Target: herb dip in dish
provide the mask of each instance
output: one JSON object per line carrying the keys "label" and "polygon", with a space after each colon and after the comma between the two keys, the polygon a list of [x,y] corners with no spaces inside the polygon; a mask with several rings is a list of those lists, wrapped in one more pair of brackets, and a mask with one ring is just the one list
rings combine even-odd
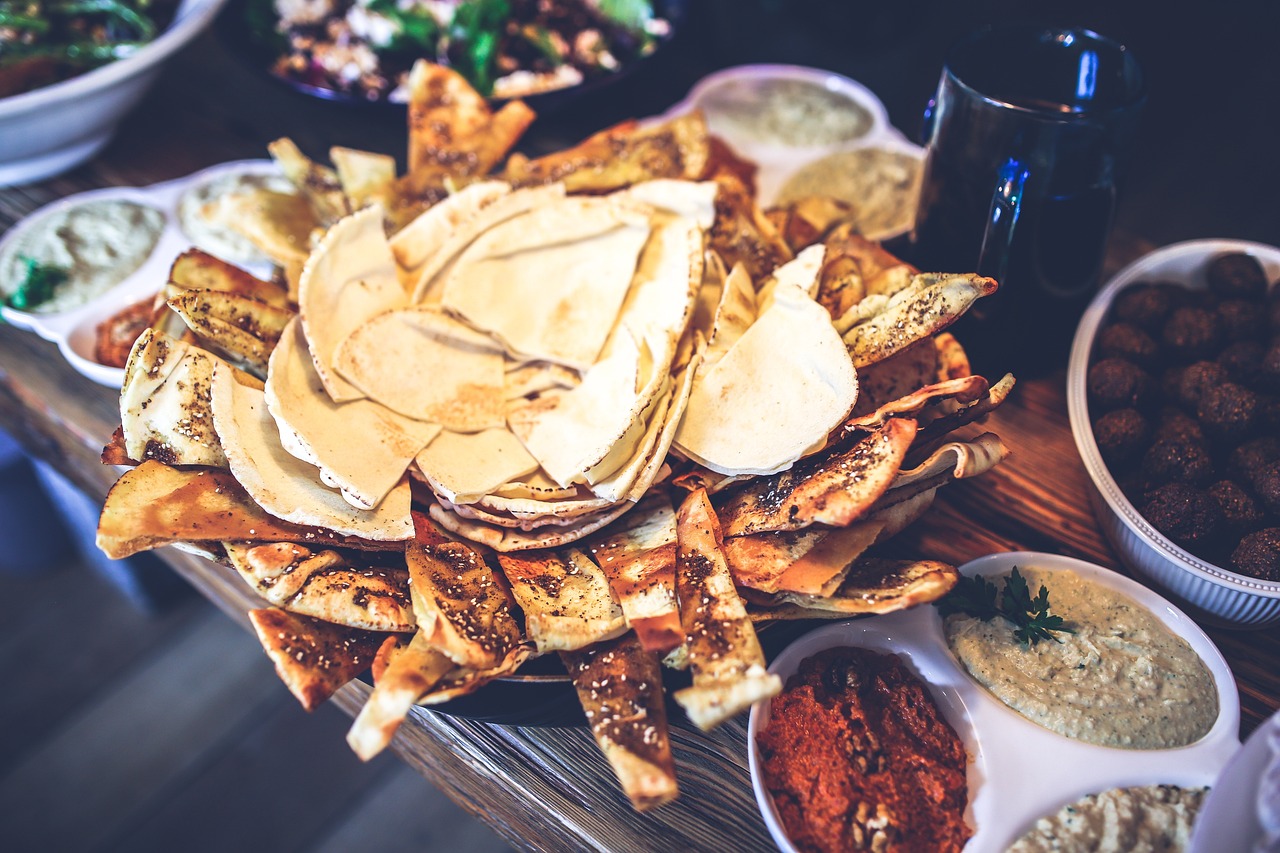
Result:
{"label": "herb dip in dish", "polygon": [[917,155],[870,146],[830,154],[805,165],[787,179],[779,193],[776,203],[783,206],[810,196],[828,196],[853,204],[857,213],[858,232],[872,240],[903,232],[911,226],[915,217],[923,163]]}
{"label": "herb dip in dish", "polygon": [[234,172],[220,175],[191,187],[182,195],[178,205],[178,218],[182,231],[198,247],[226,261],[249,264],[267,264],[271,261],[249,240],[227,224],[231,217],[222,212],[221,201],[234,195],[262,190],[291,194],[296,192],[295,186],[282,175],[257,172]]}
{"label": "herb dip in dish", "polygon": [[1057,633],[1056,639],[1024,644],[1014,638],[1015,627],[1001,615],[987,621],[965,615],[950,615],[943,621],[947,644],[970,675],[998,699],[1033,722],[1062,735],[1097,745],[1133,749],[1164,749],[1192,744],[1210,731],[1219,714],[1217,685],[1205,664],[1187,642],[1172,633],[1153,613],[1124,595],[1072,572],[1022,568],[1031,590],[1047,587],[1052,609],[1073,633]]}
{"label": "herb dip in dish", "polygon": [[[89,301],[134,273],[149,258],[165,226],[165,213],[155,208],[125,200],[100,200],[58,209],[34,222],[7,245],[0,259],[0,288],[8,305],[37,313],[55,313],[69,310]],[[38,299],[29,298],[23,288],[37,275],[47,284]]]}
{"label": "herb dip in dish", "polygon": [[867,135],[873,127],[874,119],[868,110],[844,93],[808,80],[762,77],[728,81],[706,92],[698,102],[712,131],[731,140],[760,144],[796,146],[823,146],[847,142]]}
{"label": "herb dip in dish", "polygon": [[1207,792],[1206,788],[1183,788],[1171,785],[1146,786],[1112,789],[1087,796],[1062,808],[1058,813],[1039,819],[1031,830],[1009,847],[1008,853],[1170,853],[1188,849],[1193,825]]}

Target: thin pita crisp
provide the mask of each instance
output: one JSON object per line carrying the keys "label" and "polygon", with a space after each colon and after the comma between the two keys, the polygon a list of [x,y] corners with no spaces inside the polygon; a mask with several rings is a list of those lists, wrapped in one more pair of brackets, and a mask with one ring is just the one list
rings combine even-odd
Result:
{"label": "thin pita crisp", "polygon": [[499,554],[498,558],[517,601],[525,614],[527,635],[541,653],[581,649],[593,643],[621,635],[626,629],[623,611],[614,597],[604,572],[582,551],[571,548],[561,552],[546,552],[535,555]]}
{"label": "thin pita crisp", "polygon": [[288,613],[276,607],[248,611],[248,616],[262,646],[274,665],[281,680],[307,711],[314,710],[342,686],[369,667],[384,635],[367,631],[362,631]]}
{"label": "thin pita crisp", "polygon": [[209,399],[210,386],[217,358],[185,342],[147,329],[141,334],[131,350],[119,399],[124,448],[130,458],[140,460],[154,459],[168,464],[225,466],[227,461],[214,428]]}
{"label": "thin pita crisp", "polygon": [[443,431],[416,457],[415,463],[435,493],[454,504],[474,503],[505,484],[536,472],[540,466],[513,434],[503,427],[470,434]]}
{"label": "thin pita crisp", "polygon": [[391,659],[347,735],[347,742],[361,760],[368,761],[386,748],[417,700],[432,689],[454,666],[452,661],[433,647],[420,632],[415,634],[410,644]]}

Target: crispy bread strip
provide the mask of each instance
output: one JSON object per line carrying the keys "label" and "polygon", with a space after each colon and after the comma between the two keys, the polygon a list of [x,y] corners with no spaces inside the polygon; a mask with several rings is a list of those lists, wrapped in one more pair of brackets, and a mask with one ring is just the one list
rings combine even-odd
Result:
{"label": "crispy bread strip", "polygon": [[845,526],[863,515],[891,484],[915,436],[917,424],[912,420],[894,418],[847,449],[831,448],[801,461],[789,470],[773,476],[759,478],[723,493],[717,503],[726,536],[760,532],[799,529],[818,522],[834,526]]}
{"label": "crispy bread strip", "polygon": [[407,571],[402,568],[379,565],[358,553],[312,549],[297,543],[260,544],[224,542],[223,547],[233,567],[264,599],[285,610],[353,628],[385,632],[413,631],[416,623],[409,600]]}
{"label": "crispy bread strip", "polygon": [[308,617],[291,614],[276,607],[248,611],[249,618],[265,651],[273,663],[280,678],[307,711],[312,711],[342,686],[370,666],[384,635],[332,624]]}
{"label": "crispy bread strip", "polygon": [[108,444],[104,446],[101,456],[102,464],[133,467],[140,463],[136,460],[131,458],[125,448],[123,425],[116,427]]}
{"label": "crispy bread strip", "polygon": [[636,634],[630,633],[580,651],[563,653],[562,657],[597,742],[613,769],[623,790],[637,810],[644,811],[675,799],[678,793],[674,761],[671,751],[658,657],[644,649]]}
{"label": "crispy bread strip", "polygon": [[259,378],[265,378],[270,355],[288,322],[294,315],[292,311],[272,306],[250,297],[213,290],[187,290],[167,300],[168,306],[180,316],[189,329],[202,339],[202,343],[217,350]]}
{"label": "crispy bread strip", "polygon": [[706,492],[701,489],[688,495],[679,509],[677,584],[682,620],[687,636],[693,685],[676,692],[675,697],[697,727],[708,731],[759,700],[776,695],[783,687],[778,676],[766,672],[764,655],[742,601],[736,591],[721,547],[722,537],[719,523]]}
{"label": "crispy bread strip", "polygon": [[[175,259],[169,273],[170,286],[165,290],[216,290],[248,297],[280,309],[290,309],[287,291],[276,284],[258,278],[236,266],[198,249],[193,248],[184,252]],[[167,293],[165,298],[172,298],[177,293]]]}
{"label": "crispy bread strip", "polygon": [[419,698],[417,704],[428,706],[439,704],[473,693],[491,681],[513,673],[532,655],[534,650],[531,645],[523,643],[510,648],[506,654],[495,666],[478,670],[465,667],[455,667],[448,672],[434,688]]}
{"label": "crispy bread strip", "polygon": [[865,321],[853,326],[844,336],[855,366],[861,368],[886,359],[916,342],[945,329],[963,314],[977,299],[995,292],[997,286],[995,280],[972,274],[921,274],[914,277],[912,285],[889,298],[883,309]]}
{"label": "crispy bread strip", "polygon": [[614,593],[620,601],[627,625],[633,628],[644,650],[664,656],[684,642],[675,588],[676,546],[676,519],[669,500],[664,494],[654,493],[647,497],[605,536],[588,543],[588,551],[604,572]]}
{"label": "crispy bread strip", "polygon": [[513,601],[505,585],[476,548],[469,544],[449,540],[426,515],[414,512],[415,540],[406,550],[411,598],[420,633],[424,639],[457,665],[477,670],[496,668],[512,649],[520,643],[522,633],[511,612]]}
{"label": "crispy bread strip", "polygon": [[499,554],[498,558],[512,587],[512,592],[525,614],[527,637],[535,643],[539,652],[576,650],[596,642],[618,636],[627,630],[622,608],[614,597],[603,571],[581,551],[571,548],[555,552],[543,551],[532,554]]}
{"label": "crispy bread strip", "polygon": [[390,658],[365,705],[355,720],[347,736],[348,743],[361,760],[367,761],[385,749],[418,698],[430,691],[453,666],[452,661],[433,647],[420,630],[405,648]]}
{"label": "crispy bread strip", "polygon": [[117,559],[173,542],[215,543],[239,540],[304,543],[310,547],[336,546],[366,550],[387,550],[403,548],[403,543],[371,541],[340,535],[326,529],[289,523],[268,515],[251,500],[229,471],[216,468],[176,469],[150,459],[123,474],[108,493],[98,527],[97,546],[109,557]]}
{"label": "crispy bread strip", "polygon": [[752,618],[764,618],[755,614],[767,613],[769,618],[789,619],[810,618],[845,618],[852,615],[879,614],[905,609],[937,600],[951,590],[960,576],[953,566],[933,560],[898,560],[867,558],[856,562],[833,595],[808,595],[784,592],[772,598],[752,596],[760,604],[769,603],[764,609],[757,609]]}

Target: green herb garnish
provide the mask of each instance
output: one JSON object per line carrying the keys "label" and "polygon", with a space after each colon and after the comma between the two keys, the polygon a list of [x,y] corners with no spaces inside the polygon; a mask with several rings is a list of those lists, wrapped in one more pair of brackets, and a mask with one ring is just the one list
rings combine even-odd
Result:
{"label": "green herb garnish", "polygon": [[1015,626],[1014,638],[1024,645],[1033,645],[1043,639],[1063,642],[1054,633],[1074,633],[1073,629],[1066,627],[1063,617],[1051,614],[1047,588],[1042,584],[1036,597],[1032,597],[1026,580],[1015,565],[1001,592],[983,577],[961,578],[955,589],[937,604],[943,617],[962,613],[988,622],[997,616],[1003,617]]}
{"label": "green herb garnish", "polygon": [[462,50],[455,64],[460,72],[473,84],[479,93],[486,96],[492,94],[499,41],[511,12],[508,0],[466,0],[455,9],[451,29],[452,40],[460,43]]}
{"label": "green herb garnish", "polygon": [[25,265],[25,275],[8,299],[9,306],[18,310],[29,311],[52,299],[58,286],[65,282],[69,277],[69,271],[60,267],[41,263],[30,257],[22,256],[18,259]]}

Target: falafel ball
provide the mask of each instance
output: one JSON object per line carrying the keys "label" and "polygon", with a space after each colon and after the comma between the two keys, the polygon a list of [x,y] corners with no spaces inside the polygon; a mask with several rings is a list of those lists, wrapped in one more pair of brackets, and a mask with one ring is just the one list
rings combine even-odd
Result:
{"label": "falafel ball", "polygon": [[1134,324],[1119,322],[1106,327],[1099,334],[1097,342],[1098,351],[1100,358],[1124,358],[1146,368],[1155,364],[1159,351],[1157,343],[1150,335]]}
{"label": "falafel ball", "polygon": [[1216,256],[1207,267],[1206,277],[1210,289],[1224,298],[1237,298],[1260,300],[1266,295],[1268,283],[1265,272],[1260,262],[1253,256],[1240,252],[1232,252]]}
{"label": "falafel ball", "polygon": [[1255,431],[1258,420],[1258,399],[1256,394],[1243,386],[1230,382],[1219,385],[1210,385],[1203,390],[1197,408],[1197,417],[1209,436],[1231,444],[1245,440]]}
{"label": "falafel ball", "polygon": [[1205,439],[1204,433],[1198,422],[1179,408],[1172,406],[1167,406],[1161,410],[1153,437],[1156,440],[1166,440],[1170,439],[1187,440],[1197,443],[1203,443]]}
{"label": "falafel ball", "polygon": [[1256,302],[1239,299],[1227,299],[1218,304],[1217,311],[1225,339],[1229,341],[1251,340],[1262,337],[1267,332],[1267,319]]}
{"label": "falafel ball", "polygon": [[1227,527],[1237,532],[1243,532],[1251,529],[1263,520],[1264,515],[1257,503],[1241,485],[1229,479],[1220,481],[1209,487],[1208,491],[1220,504]]}
{"label": "falafel ball", "polygon": [[1251,482],[1254,473],[1261,470],[1280,458],[1280,437],[1273,435],[1266,435],[1243,443],[1230,453],[1228,460],[1227,469],[1232,478],[1242,482]]}
{"label": "falafel ball", "polygon": [[1204,486],[1214,479],[1215,470],[1211,456],[1203,444],[1188,439],[1166,438],[1154,441],[1143,456],[1142,472],[1151,486],[1158,486],[1170,482],[1178,482]]}
{"label": "falafel ball", "polygon": [[1260,362],[1257,382],[1259,388],[1274,392],[1280,392],[1280,335],[1271,340]]}
{"label": "falafel ball", "polygon": [[1188,366],[1180,373],[1173,397],[1177,402],[1191,410],[1196,409],[1205,390],[1229,382],[1229,374],[1223,366],[1214,361],[1198,361]]}
{"label": "falafel ball", "polygon": [[1112,358],[1097,362],[1090,369],[1087,376],[1087,386],[1091,400],[1102,411],[1118,408],[1146,406],[1152,399],[1153,382],[1150,376],[1138,366],[1124,359]]}
{"label": "falafel ball", "polygon": [[1218,534],[1226,522],[1217,499],[1206,492],[1183,483],[1169,483],[1151,492],[1141,514],[1155,527],[1177,543],[1187,545],[1205,541]]}
{"label": "falafel ball", "polygon": [[1232,554],[1231,561],[1233,568],[1240,573],[1263,580],[1274,581],[1280,580],[1280,528],[1272,527],[1253,532],[1244,537]]}
{"label": "falafel ball", "polygon": [[1158,333],[1173,309],[1184,302],[1185,287],[1167,282],[1144,282],[1135,284],[1125,289],[1116,297],[1113,307],[1113,315],[1117,320],[1135,325],[1151,333]]}
{"label": "falafel ball", "polygon": [[1150,434],[1150,425],[1146,418],[1135,409],[1125,408],[1109,412],[1100,417],[1094,425],[1094,434],[1101,454],[1111,464],[1122,465],[1138,458]]}
{"label": "falafel ball", "polygon": [[1162,329],[1161,338],[1170,356],[1182,362],[1191,362],[1211,357],[1220,348],[1223,334],[1221,322],[1216,311],[1200,307],[1182,307],[1174,310]]}
{"label": "falafel ball", "polygon": [[1265,509],[1274,514],[1280,516],[1280,460],[1275,460],[1253,473],[1251,480],[1253,487]]}
{"label": "falafel ball", "polygon": [[1257,382],[1260,375],[1262,362],[1265,350],[1262,344],[1254,339],[1230,343],[1218,356],[1217,361],[1227,372],[1231,380],[1249,386]]}

